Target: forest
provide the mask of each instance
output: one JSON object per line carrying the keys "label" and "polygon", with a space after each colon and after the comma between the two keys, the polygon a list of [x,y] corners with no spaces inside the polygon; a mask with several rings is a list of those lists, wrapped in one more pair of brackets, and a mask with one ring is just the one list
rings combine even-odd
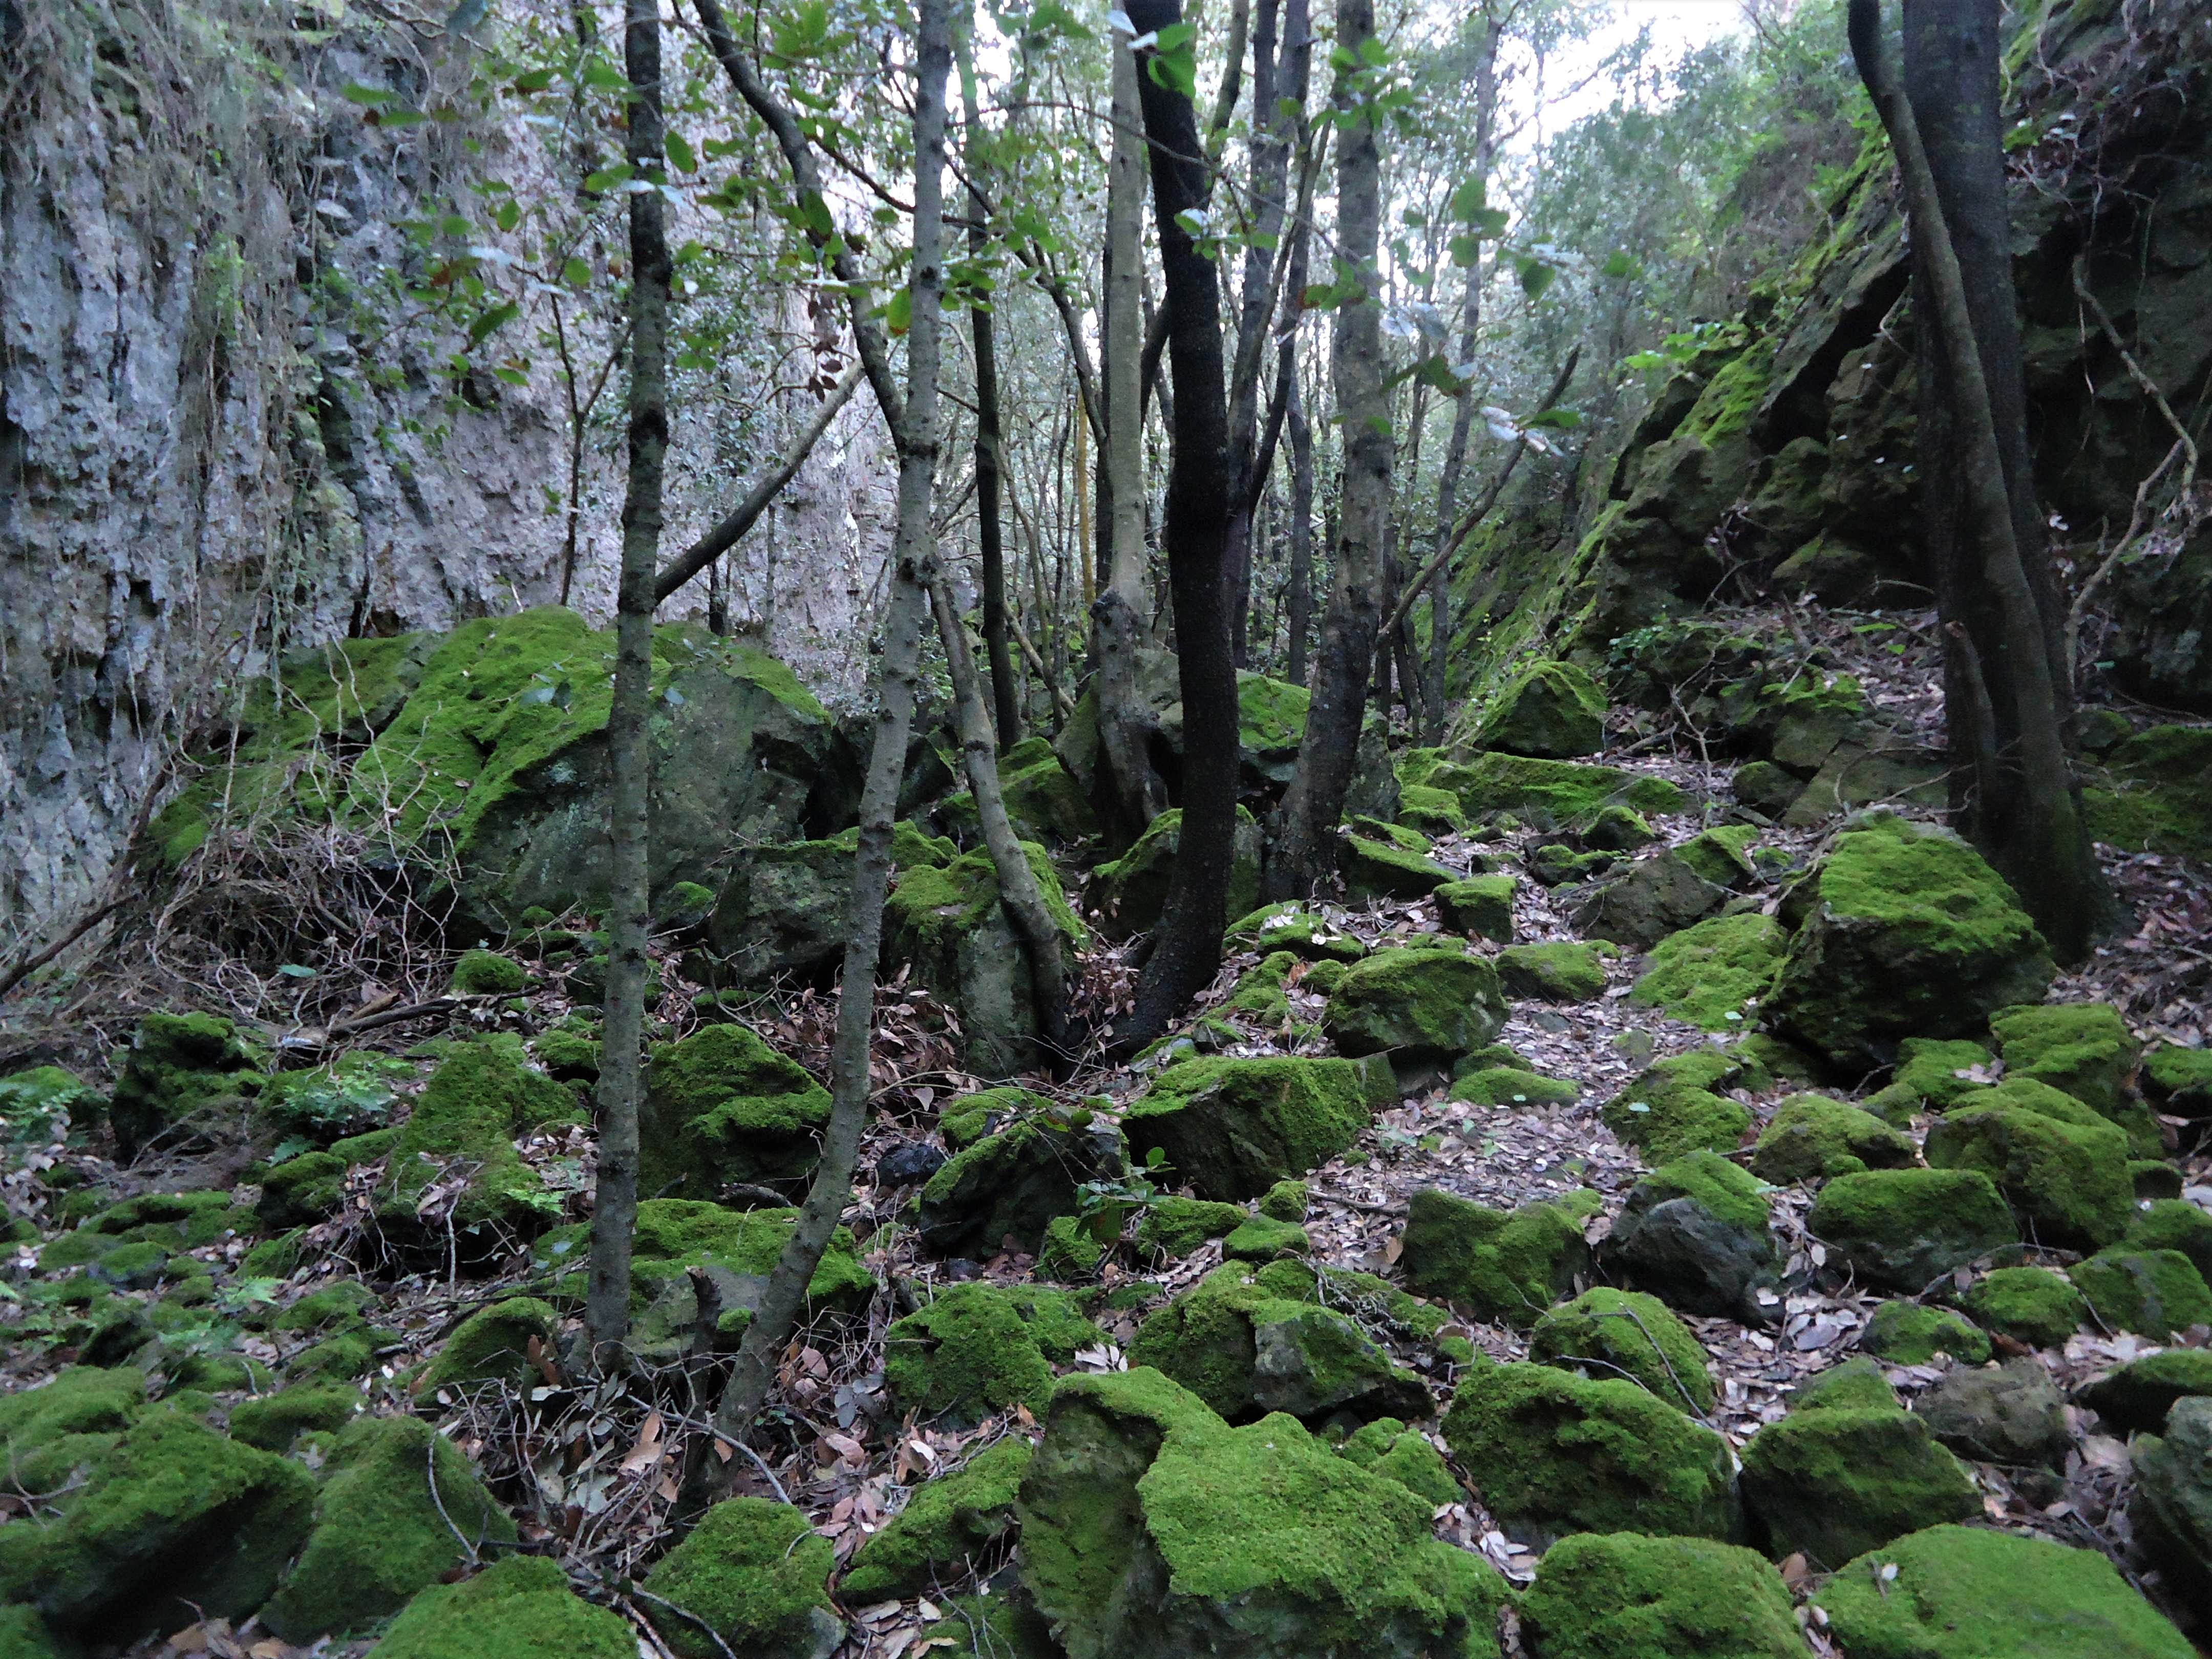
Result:
{"label": "forest", "polygon": [[2212,0],[109,0],[0,2],[0,1659],[2184,1659],[2212,1655]]}

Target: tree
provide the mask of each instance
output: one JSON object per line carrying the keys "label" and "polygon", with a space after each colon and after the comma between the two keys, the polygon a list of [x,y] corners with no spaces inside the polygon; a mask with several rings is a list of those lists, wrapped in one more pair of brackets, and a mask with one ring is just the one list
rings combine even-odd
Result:
{"label": "tree", "polygon": [[1954,817],[2014,885],[2061,958],[2079,960],[2109,917],[2110,899],[2094,856],[2063,734],[2071,696],[2061,671],[2060,613],[2033,495],[2019,322],[2012,283],[2000,123],[1997,0],[1907,0],[1904,14],[1908,70],[1900,77],[1881,23],[1880,0],[1850,0],[1851,52],[1893,144],[1904,187],[1912,239],[1922,392],[1918,442],[1946,659],[1946,720],[1954,756]]}
{"label": "tree", "polygon": [[[636,1212],[648,905],[651,658],[654,585],[663,514],[663,465],[668,441],[666,332],[672,274],[661,194],[651,188],[629,197],[630,373],[628,396],[628,486],[623,515],[623,552],[617,597],[617,661],[609,726],[611,870],[603,1055],[597,1096],[599,1150],[588,1292],[588,1319],[594,1359],[604,1363],[628,1335],[632,1233]],[[625,154],[635,178],[653,179],[665,166],[659,0],[627,0],[624,46],[629,91]]]}
{"label": "tree", "polygon": [[1372,0],[1336,0],[1338,72],[1331,100],[1337,148],[1337,259],[1343,276],[1332,329],[1331,368],[1344,446],[1335,569],[1323,625],[1307,722],[1267,871],[1267,890],[1271,898],[1302,896],[1334,866],[1334,832],[1351,781],[1366,708],[1368,684],[1377,635],[1393,449],[1382,340],[1379,254],[1382,192],[1376,111],[1364,91],[1382,49],[1375,38]]}

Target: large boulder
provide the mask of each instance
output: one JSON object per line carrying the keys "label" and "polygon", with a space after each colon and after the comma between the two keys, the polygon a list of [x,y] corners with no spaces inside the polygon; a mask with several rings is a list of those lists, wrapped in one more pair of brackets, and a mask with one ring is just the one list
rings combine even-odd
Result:
{"label": "large boulder", "polygon": [[1574,1534],[1562,1539],[1543,1555],[1534,1583],[1522,1596],[1519,1609],[1524,1641],[1545,1659],[1803,1659],[1804,1644],[1794,1619],[1790,1594],[1773,1566],[1750,1550],[1709,1540],[1623,1533]]}
{"label": "large boulder", "polygon": [[1637,1183],[1601,1249],[1601,1261],[1620,1282],[1650,1292],[1685,1312],[1703,1316],[1732,1317],[1751,1324],[1771,1323],[1779,1305],[1779,1263],[1770,1228],[1769,1207],[1763,1182],[1717,1153],[1702,1150],[1662,1165]]}
{"label": "large boulder", "polygon": [[373,1650],[380,1659],[492,1659],[511,1654],[562,1654],[570,1659],[635,1659],[639,1640],[621,1616],[574,1595],[559,1563],[546,1556],[513,1555],[499,1560],[476,1576],[423,1589],[408,1605]]}
{"label": "large boulder", "polygon": [[1323,1027],[1341,1053],[1356,1057],[1386,1053],[1410,1061],[1450,1060],[1491,1043],[1504,1024],[1507,1008],[1495,966],[1480,957],[1450,948],[1402,948],[1377,951],[1351,966],[1330,993]]}
{"label": "large boulder", "polygon": [[[1179,850],[1182,808],[1172,808],[1158,815],[1122,858],[1097,867],[1086,896],[1101,932],[1116,940],[1151,930],[1163,915]],[[1259,870],[1264,840],[1257,820],[1243,806],[1238,807],[1226,915],[1241,918],[1254,909],[1259,902]]]}
{"label": "large boulder", "polygon": [[1605,698],[1586,672],[1571,663],[1547,660],[1534,664],[1505,685],[1491,704],[1468,742],[1474,749],[1564,761],[1597,752],[1604,746]]}
{"label": "large boulder", "polygon": [[[785,975],[826,987],[843,961],[847,915],[860,837],[856,829],[823,839],[741,847],[729,854],[728,871],[707,925],[712,970],[738,984],[750,984]],[[950,866],[959,851],[949,840],[930,838],[902,819],[893,826],[894,868]]]}
{"label": "large boulder", "polygon": [[1873,1170],[1837,1177],[1825,1184],[1806,1220],[1809,1231],[1828,1246],[1831,1255],[1871,1285],[1917,1294],[1938,1278],[1982,1257],[2018,1243],[2018,1228],[1996,1186],[1978,1170],[1895,1169]]}
{"label": "large boulder", "polygon": [[1922,1527],[1980,1515],[1982,1500],[1969,1471],[1933,1437],[1927,1422],[1899,1409],[1839,1408],[1795,1412],[1761,1428],[1743,1448],[1742,1498],[1765,1547],[1778,1559],[1802,1551],[1813,1562],[1830,1566]]}
{"label": "large boulder", "polygon": [[1148,1367],[1123,1373],[1070,1377],[1055,1391],[1043,1437],[1020,1488],[1023,1582],[1068,1659],[1163,1659],[1203,1651],[1267,1659],[1358,1653],[1370,1659],[1419,1659],[1439,1653],[1496,1659],[1495,1612],[1507,1594],[1502,1580],[1477,1558],[1433,1539],[1431,1500],[1333,1453],[1291,1417],[1277,1415],[1231,1429],[1196,1397]]}
{"label": "large boulder", "polygon": [[2121,1238],[2135,1215],[2126,1137],[2118,1128],[2066,1122],[2039,1112],[2008,1107],[1979,1108],[1963,1104],[1943,1115],[1929,1131],[1923,1149],[1932,1169],[1980,1170],[1990,1176],[2038,1240],[2064,1248],[2094,1249]]}
{"label": "large boulder", "polygon": [[127,1163],[155,1136],[165,1135],[174,1151],[180,1127],[204,1115],[221,1109],[222,1102],[242,1107],[241,1095],[261,1085],[255,1055],[240,1041],[231,1022],[209,1013],[147,1014],[136,1033],[108,1106],[119,1159]]}
{"label": "large boulder", "polygon": [[993,1554],[1016,1524],[1013,1509],[1018,1490],[1033,1455],[1032,1443],[1018,1435],[997,1441],[950,1473],[939,1475],[913,1491],[903,1510],[866,1540],[841,1577],[840,1594],[856,1606],[937,1594],[939,1585],[956,1583]]}
{"label": "large boulder", "polygon": [[727,1024],[708,1026],[654,1053],[640,1121],[640,1190],[657,1196],[712,1200],[731,1183],[798,1191],[811,1173],[831,1109],[829,1094],[802,1066],[777,1053],[746,1025]]}
{"label": "large boulder", "polygon": [[1883,816],[1844,834],[1814,878],[1808,914],[1794,939],[1765,1013],[1779,1031],[1842,1066],[1887,1063],[1904,1037],[1975,1036],[1997,1009],[2039,1000],[2056,972],[2046,946],[2008,884],[1962,839]]}
{"label": "large boulder", "polygon": [[1717,1399],[1704,1348],[1686,1326],[1665,1305],[1648,1294],[1598,1286],[1540,1316],[1532,1329],[1529,1358],[1599,1376],[1625,1376],[1692,1415],[1702,1417],[1711,1410]]}
{"label": "large boulder", "polygon": [[1588,1272],[1592,1259],[1584,1226],[1602,1207],[1597,1194],[1585,1189],[1504,1212],[1431,1188],[1412,1194],[1400,1261],[1407,1283],[1417,1293],[1467,1306],[1479,1317],[1526,1328],[1574,1290]]}
{"label": "large boulder", "polygon": [[1917,1402],[1917,1413],[1940,1443],[1963,1459],[2010,1467],[2062,1464],[2071,1443],[2063,1397],[2040,1363],[2031,1358],[2013,1360],[1999,1367],[1954,1369]]}
{"label": "large boulder", "polygon": [[1021,1249],[1035,1253],[1054,1218],[1076,1213],[1084,1184],[1117,1178],[1127,1168],[1121,1141],[1112,1125],[1080,1108],[1069,1112],[1054,1109],[1028,1112],[963,1146],[931,1176],[921,1194],[916,1223],[922,1244],[935,1254],[994,1255],[1011,1237]]}
{"label": "large boulder", "polygon": [[814,1530],[803,1510],[759,1498],[735,1498],[717,1504],[647,1575],[655,1627],[678,1659],[715,1659],[732,1651],[782,1659],[827,1659],[842,1640],[842,1626],[831,1609],[826,1583],[835,1559],[831,1542]]}
{"label": "large boulder", "polygon": [[1760,1179],[1778,1185],[1820,1180],[1875,1168],[1910,1167],[1916,1160],[1916,1150],[1910,1138],[1865,1110],[1826,1097],[1810,1093],[1791,1096],[1778,1106],[1757,1143],[1750,1167]]}
{"label": "large boulder", "polygon": [[1755,1008],[1768,994],[1786,952],[1788,934],[1777,919],[1753,911],[1714,916],[1664,937],[1648,947],[1650,967],[1634,984],[1631,999],[1712,1031],[1744,1030],[1756,1021]]}
{"label": "large boulder", "polygon": [[1183,1060],[1161,1072],[1124,1115],[1121,1127],[1133,1152],[1144,1158],[1158,1148],[1180,1182],[1187,1182],[1201,1198],[1242,1202],[1261,1196],[1279,1181],[1304,1176],[1348,1147],[1376,1113],[1397,1098],[1390,1067],[1378,1061],[1289,1057],[1242,1059],[1206,1057]]}
{"label": "large boulder", "polygon": [[1717,912],[1727,901],[1729,890],[1701,876],[1676,850],[1664,848],[1635,861],[1626,872],[1586,890],[1571,907],[1570,916],[1576,928],[1589,937],[1610,940],[1643,951]]}

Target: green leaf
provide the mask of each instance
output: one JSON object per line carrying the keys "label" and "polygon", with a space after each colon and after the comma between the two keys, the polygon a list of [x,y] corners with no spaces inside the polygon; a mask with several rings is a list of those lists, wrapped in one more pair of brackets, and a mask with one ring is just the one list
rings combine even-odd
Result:
{"label": "green leaf", "polygon": [[1524,428],[1545,428],[1562,430],[1579,429],[1584,423],[1584,417],[1579,411],[1566,408],[1557,407],[1543,410],[1520,422]]}
{"label": "green leaf", "polygon": [[592,172],[584,179],[582,187],[588,193],[606,193],[628,182],[632,175],[632,168],[626,161]]}
{"label": "green leaf", "polygon": [[544,91],[551,85],[556,77],[556,71],[550,67],[540,67],[526,72],[517,76],[512,84],[514,90],[519,94],[532,94]]}
{"label": "green leaf", "polygon": [[502,231],[513,231],[520,221],[522,213],[520,207],[514,200],[502,201],[494,213],[494,221]]}
{"label": "green leaf", "polygon": [[1480,239],[1471,234],[1459,234],[1449,238],[1449,248],[1453,264],[1463,268],[1471,268],[1479,263],[1480,253]]}
{"label": "green leaf", "polygon": [[680,132],[672,130],[665,134],[665,146],[668,157],[678,167],[685,172],[696,172],[698,167],[697,157],[691,145]]}
{"label": "green leaf", "polygon": [[349,82],[340,88],[340,96],[353,104],[371,107],[380,107],[397,102],[398,94],[387,88],[375,88],[356,82]]}
{"label": "green leaf", "polygon": [[1538,301],[1556,278],[1558,273],[1554,267],[1540,259],[1522,258],[1516,262],[1518,280],[1524,294],[1531,302]]}
{"label": "green leaf", "polygon": [[890,334],[902,337],[908,331],[911,322],[912,297],[910,289],[902,288],[890,299],[886,307],[885,325]]}
{"label": "green leaf", "polygon": [[571,288],[580,289],[588,286],[591,277],[591,271],[585,261],[579,257],[570,256],[563,264],[561,274],[561,281]]}
{"label": "green leaf", "polygon": [[1480,176],[1464,181],[1455,191],[1451,198],[1450,210],[1454,217],[1463,222],[1472,222],[1476,216],[1485,211],[1486,207],[1486,183]]}
{"label": "green leaf", "polygon": [[1611,278],[1634,279],[1642,276],[1644,270],[1642,262],[1625,251],[1616,251],[1604,263],[1601,268],[1602,275]]}
{"label": "green leaf", "polygon": [[473,349],[490,335],[521,314],[519,304],[509,301],[492,307],[479,315],[471,324],[468,334],[468,349]]}
{"label": "green leaf", "polygon": [[317,970],[301,964],[288,963],[278,965],[276,971],[281,975],[298,979],[311,979],[317,976]]}
{"label": "green leaf", "polygon": [[1358,57],[1368,67],[1381,68],[1388,64],[1389,56],[1388,47],[1379,37],[1370,35],[1360,42]]}

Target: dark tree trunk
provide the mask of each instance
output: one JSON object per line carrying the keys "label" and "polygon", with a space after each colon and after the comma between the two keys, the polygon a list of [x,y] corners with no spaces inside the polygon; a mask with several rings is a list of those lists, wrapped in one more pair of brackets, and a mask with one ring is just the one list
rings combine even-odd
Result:
{"label": "dark tree trunk", "polygon": [[[1228,432],[1218,289],[1214,265],[1198,249],[1178,216],[1203,203],[1206,177],[1192,101],[1154,78],[1146,64],[1139,85],[1170,326],[1168,344],[1174,389],[1171,458],[1164,526],[1181,689],[1185,715],[1182,819],[1175,875],[1132,1012],[1115,1033],[1115,1047],[1127,1050],[1156,1036],[1212,977],[1220,958],[1233,846],[1239,753],[1238,700],[1221,576],[1228,511],[1226,464]],[[1127,10],[1140,35],[1180,21],[1181,0],[1133,0]]]}
{"label": "dark tree trunk", "polygon": [[[979,301],[969,307],[977,414],[975,458],[982,621],[997,744],[1001,752],[1021,740],[1020,702],[1010,651],[1000,506],[1001,475],[1001,428],[994,318],[987,302]],[[963,71],[971,222],[969,246],[979,261],[988,249],[988,202],[982,189],[981,129],[971,74]]]}
{"label": "dark tree trunk", "polygon": [[1291,495],[1287,538],[1285,623],[1287,633],[1285,677],[1302,687],[1307,680],[1309,637],[1311,623],[1311,569],[1314,457],[1311,432],[1304,409],[1294,340],[1284,343],[1280,373],[1287,378],[1286,423],[1290,439]]}

